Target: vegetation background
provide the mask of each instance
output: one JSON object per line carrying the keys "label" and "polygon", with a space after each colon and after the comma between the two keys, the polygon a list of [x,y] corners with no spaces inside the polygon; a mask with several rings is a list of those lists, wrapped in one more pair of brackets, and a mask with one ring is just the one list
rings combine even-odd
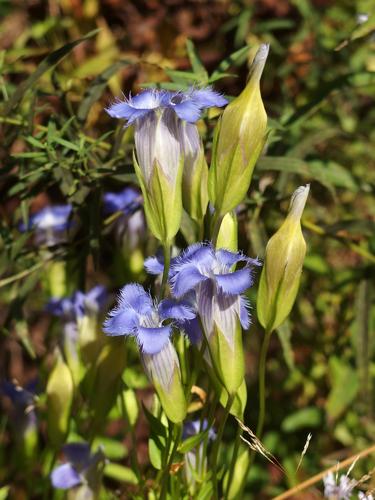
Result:
{"label": "vegetation background", "polygon": [[[246,498],[268,498],[335,463],[371,445],[374,441],[375,351],[374,327],[375,205],[375,107],[375,17],[371,1],[336,0],[162,0],[43,0],[0,1],[0,158],[1,169],[0,274],[0,377],[15,378],[23,385],[37,375],[45,377],[56,337],[50,318],[42,309],[49,298],[45,272],[46,262],[65,259],[72,263],[72,289],[100,281],[114,291],[130,278],[146,279],[139,267],[124,266],[122,276],[111,253],[113,244],[106,219],[100,215],[102,193],[135,181],[131,162],[132,134],[110,119],[103,109],[117,96],[159,84],[171,88],[211,84],[228,96],[237,96],[245,84],[249,64],[259,43],[270,43],[270,53],[262,79],[262,94],[269,119],[270,135],[266,152],[258,162],[248,197],[240,209],[240,247],[249,255],[263,255],[266,242],[283,220],[291,192],[300,184],[311,182],[311,192],[302,221],[308,248],[299,296],[289,319],[271,339],[267,368],[267,408],[264,443],[290,474],[288,479],[274,466],[258,456],[248,479]],[[45,258],[18,229],[18,222],[49,203],[69,201],[83,222],[71,245]],[[5,411],[0,416],[0,483],[10,486],[1,498],[12,492],[13,498],[29,498],[22,471],[8,461],[12,444]],[[246,379],[249,393],[245,422],[252,430],[257,426],[257,366],[262,332],[255,321],[246,338]],[[137,451],[140,463],[148,464],[147,423],[141,419],[136,429]],[[112,418],[107,421],[106,435],[123,441],[124,449],[131,446],[122,419]],[[358,478],[374,466],[374,457],[359,461],[352,474]],[[127,485],[112,478],[107,487],[127,499]],[[139,399],[148,402],[153,392],[147,384],[135,388]],[[295,470],[309,431],[313,436],[299,471]],[[35,484],[44,482],[39,459],[35,456]],[[298,498],[319,498],[320,483]],[[213,123],[202,121],[202,133],[210,141]],[[149,256],[158,245],[150,238],[141,252]],[[234,421],[225,429],[225,441],[230,443],[235,433]],[[180,237],[182,246],[190,239],[187,231]],[[125,450],[119,460],[130,465]],[[251,296],[254,305],[256,289]]]}

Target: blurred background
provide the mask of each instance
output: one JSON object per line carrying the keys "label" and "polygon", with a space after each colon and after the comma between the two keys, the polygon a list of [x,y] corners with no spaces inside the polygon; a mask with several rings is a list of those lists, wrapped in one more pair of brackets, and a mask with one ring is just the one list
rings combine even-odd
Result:
{"label": "blurred background", "polygon": [[[272,338],[267,364],[267,407],[264,443],[290,473],[289,484],[278,469],[261,459],[256,460],[248,482],[246,498],[270,498],[277,492],[371,445],[374,439],[375,368],[374,309],[375,223],[375,125],[375,22],[373,2],[363,0],[207,0],[48,0],[1,1],[0,6],[0,194],[1,198],[0,255],[0,378],[15,379],[24,386],[37,376],[43,381],[56,340],[56,327],[44,308],[58,282],[48,283],[45,263],[65,261],[72,267],[65,293],[101,282],[114,292],[129,279],[147,280],[142,269],[143,258],[156,250],[156,240],[141,241],[126,257],[113,255],[113,244],[116,239],[100,209],[103,191],[118,191],[127,183],[134,183],[131,131],[114,122],[104,110],[115,98],[151,85],[175,89],[210,84],[230,98],[239,94],[246,83],[249,65],[260,43],[270,43],[270,53],[262,78],[262,96],[269,119],[270,133],[267,148],[256,167],[248,197],[239,209],[239,245],[249,256],[264,255],[265,244],[284,218],[290,195],[300,184],[311,183],[311,192],[302,221],[308,249],[300,292],[291,316]],[[30,234],[19,232],[19,223],[50,203],[72,203],[76,217],[81,221],[67,246],[50,250],[48,256],[30,243]],[[246,377],[249,395],[245,423],[254,430],[257,419],[257,366],[262,333],[255,319],[256,288],[250,296],[254,310],[253,326],[246,336]],[[16,465],[9,466],[7,456],[12,447],[5,396],[0,422],[0,480],[11,485],[18,498],[32,498]],[[138,453],[143,463],[147,463],[147,431],[143,422],[137,427]],[[204,119],[200,125],[209,158],[214,120]],[[359,477],[374,467],[374,457],[358,462],[354,475]],[[294,472],[309,431],[313,435],[301,468]],[[180,248],[190,241],[188,228],[176,240]],[[150,397],[149,387],[134,387],[140,399]],[[235,424],[227,426],[225,437],[230,443],[235,433]],[[320,498],[316,491],[297,498]],[[36,463],[36,478],[42,477]]]}

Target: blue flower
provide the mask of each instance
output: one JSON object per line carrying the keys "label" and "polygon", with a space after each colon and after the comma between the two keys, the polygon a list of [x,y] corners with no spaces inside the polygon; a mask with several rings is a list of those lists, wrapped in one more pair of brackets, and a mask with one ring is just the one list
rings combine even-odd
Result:
{"label": "blue flower", "polygon": [[[205,328],[206,334],[210,335],[213,329],[213,321],[217,323],[229,342],[231,343],[230,335],[231,329],[228,324],[231,314],[236,314],[239,318],[243,328],[247,329],[250,325],[250,319],[248,311],[248,301],[242,294],[253,285],[252,268],[261,264],[257,259],[250,259],[239,252],[235,253],[224,249],[215,250],[211,244],[194,244],[172,263],[170,281],[173,295],[178,299],[191,291],[195,291],[198,310]],[[234,265],[241,262],[245,264],[243,268],[238,270],[233,270]]]}
{"label": "blue flower", "polygon": [[[186,439],[206,430],[208,427],[208,422],[205,418],[202,423],[198,418],[197,420],[189,421],[184,422],[183,433],[183,439]],[[216,437],[216,433],[214,429],[210,428],[208,433],[208,437],[212,442]]]}
{"label": "blue flower", "polygon": [[174,111],[179,119],[194,123],[199,119],[204,109],[212,107],[221,107],[227,105],[227,100],[218,93],[209,88],[202,89],[192,88],[185,92],[172,92],[164,90],[150,89],[145,90],[133,97],[131,96],[123,101],[119,100],[110,106],[107,110],[108,114],[115,118],[127,120],[129,126],[138,119],[144,118],[150,113],[152,113],[159,109],[169,109]]}
{"label": "blue flower", "polygon": [[77,486],[81,484],[88,484],[94,491],[97,481],[97,470],[99,465],[104,462],[105,457],[101,449],[94,454],[91,454],[90,447],[87,443],[70,443],[63,446],[63,451],[68,461],[54,469],[51,474],[51,480],[53,487],[61,489],[69,489]]}
{"label": "blue flower", "polygon": [[121,191],[117,193],[113,192],[108,192],[104,194],[104,209],[105,213],[109,214],[120,211],[127,215],[127,216],[131,215],[141,207],[141,202],[142,198],[140,192],[132,186],[127,186]]}
{"label": "blue flower", "polygon": [[[189,486],[189,492],[192,497],[195,497],[198,492],[196,489],[200,487],[202,481],[197,481],[197,478],[202,478],[205,476],[207,469],[207,453],[205,453],[204,443],[203,440],[198,445],[186,454],[184,458],[184,467],[187,483]],[[195,435],[202,431],[205,431],[208,427],[208,422],[205,418],[202,422],[198,420],[184,422],[183,431],[183,439],[186,439]],[[213,428],[210,428],[208,432],[208,441],[213,441],[216,437],[216,433]]]}
{"label": "blue flower", "polygon": [[24,434],[27,430],[36,426],[35,400],[35,396],[37,380],[32,381],[24,388],[16,383],[5,380],[0,383],[0,392],[7,396],[12,403],[14,411],[12,421],[18,433]]}
{"label": "blue flower", "polygon": [[114,336],[123,335],[135,337],[139,346],[143,353],[152,355],[160,352],[168,342],[172,331],[172,327],[173,323],[165,324],[166,320],[193,319],[195,315],[188,305],[182,302],[178,303],[167,299],[162,301],[158,304],[154,303],[150,295],[138,284],[128,284],[121,289],[117,307],[112,310],[103,325],[103,331],[108,335]]}
{"label": "blue flower", "polygon": [[107,299],[107,293],[105,287],[97,285],[88,292],[84,293],[80,291],[75,292],[71,297],[67,298],[51,299],[47,305],[47,311],[62,318],[65,322],[76,321],[86,315],[90,315],[97,314],[102,307],[104,306]]}
{"label": "blue flower", "polygon": [[68,205],[47,206],[38,212],[30,216],[28,225],[21,223],[19,226],[20,231],[24,232],[31,229],[35,228],[36,232],[36,244],[45,244],[48,246],[52,246],[67,241],[67,230],[72,226],[73,222],[71,219],[72,207],[69,203]]}
{"label": "blue flower", "polygon": [[353,490],[356,485],[356,481],[352,480],[346,475],[341,475],[339,479],[336,474],[336,478],[333,473],[329,472],[323,479],[324,485],[324,496],[328,499],[346,500],[350,500]]}

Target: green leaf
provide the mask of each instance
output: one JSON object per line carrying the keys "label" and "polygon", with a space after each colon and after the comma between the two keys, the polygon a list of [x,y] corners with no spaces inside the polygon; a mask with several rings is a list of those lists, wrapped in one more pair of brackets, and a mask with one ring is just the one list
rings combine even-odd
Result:
{"label": "green leaf", "polygon": [[119,464],[111,463],[107,463],[104,468],[104,474],[105,476],[118,481],[136,485],[138,481],[137,477],[133,470],[128,467],[123,466]]}
{"label": "green leaf", "polygon": [[284,419],[281,426],[283,431],[290,433],[305,428],[312,428],[319,427],[322,422],[322,413],[320,409],[316,407],[306,407],[295,412],[290,415]]}
{"label": "green leaf", "polygon": [[232,66],[238,66],[242,64],[246,60],[250,47],[251,46],[247,45],[233,53],[221,62],[211,75],[208,81],[212,82],[220,77]]}
{"label": "green leaf", "polygon": [[164,447],[162,443],[159,439],[154,438],[150,438],[148,442],[148,449],[149,453],[150,461],[154,468],[158,470],[161,470],[162,466],[162,456],[164,451]]}
{"label": "green leaf", "polygon": [[288,319],[277,328],[277,333],[282,347],[284,358],[289,370],[293,370],[295,366],[294,361],[293,351],[291,343],[291,333],[292,335],[290,324]]}
{"label": "green leaf", "polygon": [[150,426],[151,431],[151,435],[166,437],[167,435],[167,429],[159,419],[158,419],[153,415],[149,411],[142,403],[143,409],[146,417]]}
{"label": "green leaf", "polygon": [[93,443],[92,448],[95,449],[99,448],[99,446],[103,446],[105,455],[108,459],[113,460],[120,460],[124,458],[128,455],[128,449],[123,443],[116,440],[103,436],[99,436],[94,439]]}
{"label": "green leaf", "polygon": [[205,85],[208,81],[208,74],[205,68],[200,59],[193,43],[191,40],[187,39],[186,41],[186,45],[188,56],[190,60],[193,70],[197,78],[201,85]]}
{"label": "green leaf", "polygon": [[78,109],[77,116],[78,120],[82,123],[85,121],[92,106],[95,102],[99,100],[105,89],[107,85],[109,79],[120,69],[124,66],[133,63],[129,60],[121,60],[111,65],[94,79],[86,91],[82,101]]}
{"label": "green leaf", "polygon": [[206,429],[206,430],[188,438],[181,443],[178,447],[178,451],[183,454],[187,453],[190,451],[202,442],[208,435],[209,429]]}
{"label": "green leaf", "polygon": [[67,44],[51,53],[39,64],[37,68],[29,77],[29,78],[18,85],[14,93],[6,103],[3,110],[3,114],[6,115],[10,114],[13,109],[19,104],[27,90],[31,89],[42,75],[56,64],[68,54],[78,45],[96,35],[99,31],[98,29],[88,33],[88,34],[81,38]]}
{"label": "green leaf", "polygon": [[338,418],[355,399],[359,388],[358,374],[352,367],[336,357],[331,357],[329,364],[331,374],[332,388],[326,403],[326,408],[329,416],[334,419]]}

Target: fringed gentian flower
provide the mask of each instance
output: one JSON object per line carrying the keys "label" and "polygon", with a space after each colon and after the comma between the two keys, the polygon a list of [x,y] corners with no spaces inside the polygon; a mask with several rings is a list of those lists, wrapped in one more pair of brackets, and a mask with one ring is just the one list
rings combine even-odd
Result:
{"label": "fringed gentian flower", "polygon": [[16,438],[23,448],[26,453],[31,456],[37,443],[37,418],[35,410],[35,399],[36,385],[37,381],[32,381],[24,388],[16,383],[5,380],[0,383],[0,392],[9,398],[12,404],[12,415],[11,422],[14,428]]}
{"label": "fringed gentian flower", "polygon": [[63,452],[68,461],[54,469],[51,474],[51,481],[54,488],[62,489],[66,490],[80,486],[80,497],[89,500],[96,498],[99,492],[101,481],[102,468],[105,462],[105,457],[101,448],[94,454],[91,453],[89,444],[85,443],[68,443],[63,448]]}
{"label": "fringed gentian flower", "polygon": [[63,333],[62,340],[64,353],[68,364],[73,374],[75,381],[78,381],[80,368],[79,361],[78,346],[81,348],[96,340],[97,321],[100,310],[105,306],[108,297],[106,289],[102,285],[97,285],[88,292],[84,293],[80,291],[75,292],[72,296],[59,299],[51,299],[46,308],[48,312],[56,316],[60,317],[63,323]]}
{"label": "fringed gentian flower", "polygon": [[39,245],[53,246],[67,241],[68,235],[68,230],[72,225],[71,215],[72,213],[72,207],[69,203],[68,205],[64,205],[48,206],[42,209],[38,212],[30,216],[28,225],[21,223],[19,229],[23,232],[35,228],[35,243]]}
{"label": "fringed gentian flower", "polygon": [[138,248],[145,239],[146,235],[145,228],[146,228],[143,211],[140,209],[143,203],[142,196],[138,189],[128,185],[125,189],[117,193],[111,192],[104,193],[104,212],[110,214],[121,211],[124,215],[117,219],[115,224],[116,236],[120,241],[122,249],[127,259],[132,259],[134,250]]}
{"label": "fringed gentian flower", "polygon": [[173,92],[154,90],[145,90],[136,96],[122,101],[118,101],[108,108],[107,112],[113,117],[127,120],[128,125],[135,125],[135,136],[136,158],[134,162],[136,173],[140,183],[144,199],[145,211],[149,226],[154,235],[165,244],[169,243],[179,229],[182,212],[182,192],[181,187],[184,158],[184,149],[181,138],[184,133],[183,127],[185,122],[194,123],[199,119],[203,109],[215,106],[222,106],[226,104],[226,99],[210,89],[191,89],[186,92]]}
{"label": "fringed gentian flower", "polygon": [[[205,453],[204,443],[202,439],[202,442],[192,450],[185,454],[185,463],[184,465],[187,484],[189,484],[189,491],[191,495],[198,493],[195,487],[200,487],[201,483],[196,481],[197,478],[203,478],[207,470],[207,457]],[[183,432],[183,440],[193,436],[194,436],[200,432],[206,431],[208,427],[208,421],[205,419],[202,423],[200,420],[188,421],[184,423]],[[211,441],[216,440],[216,433],[213,428],[209,428],[207,439]]]}
{"label": "fringed gentian flower", "polygon": [[[254,266],[261,265],[257,259],[251,259],[240,253],[236,253],[223,249],[215,250],[211,244],[201,244],[190,247],[177,259],[172,263],[170,280],[173,296],[180,299],[194,290],[197,307],[208,343],[211,357],[217,375],[229,393],[234,395],[241,384],[244,376],[244,366],[241,325],[246,329],[250,327],[249,304],[243,294],[253,283],[252,271]],[[232,270],[237,263],[243,263],[244,267],[238,270]]]}
{"label": "fringed gentian flower", "polygon": [[323,479],[324,485],[324,496],[329,500],[350,500],[353,490],[356,485],[356,481],[352,480],[346,475],[341,475],[339,479],[337,474],[335,478],[335,475],[330,471]]}
{"label": "fringed gentian flower", "polygon": [[110,312],[103,326],[104,332],[108,335],[116,336],[121,335],[134,336],[140,349],[142,363],[149,378],[155,387],[168,418],[175,423],[183,420],[186,414],[186,402],[182,385],[179,361],[176,352],[170,339],[172,332],[173,322],[165,323],[169,320],[184,319],[193,319],[194,314],[188,306],[181,302],[177,303],[170,300],[163,300],[158,304],[154,303],[150,295],[139,284],[130,284],[123,287],[119,296],[117,307]]}

